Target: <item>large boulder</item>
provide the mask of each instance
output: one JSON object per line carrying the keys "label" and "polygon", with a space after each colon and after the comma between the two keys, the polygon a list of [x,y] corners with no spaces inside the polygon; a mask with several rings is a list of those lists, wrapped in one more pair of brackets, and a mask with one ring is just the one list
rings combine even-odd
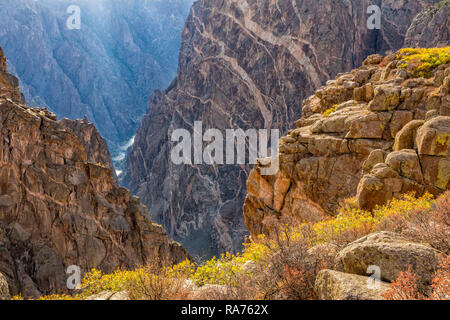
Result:
{"label": "large boulder", "polygon": [[404,179],[392,168],[384,163],[379,163],[374,166],[370,174],[364,175],[358,186],[356,199],[359,207],[365,210],[371,210],[378,206],[386,203],[394,197],[402,192]]}
{"label": "large boulder", "polygon": [[418,128],[419,128],[426,122],[423,120],[413,120],[407,124],[396,134],[395,139],[393,150],[395,151],[399,151],[403,149],[414,149],[415,145],[415,140]]}
{"label": "large boulder", "polygon": [[450,157],[438,157],[425,155],[421,155],[420,157],[424,178],[426,184],[433,188],[437,188],[437,193],[450,188]]}
{"label": "large boulder", "polygon": [[450,117],[446,116],[439,116],[432,119],[428,121],[418,130],[416,139],[419,155],[428,155],[435,156],[448,157],[450,148]]}
{"label": "large boulder", "polygon": [[373,280],[368,277],[331,270],[321,270],[316,278],[315,285],[315,292],[320,300],[383,300],[383,293],[386,293],[389,289],[389,284],[382,281],[377,281],[375,286]]}
{"label": "large boulder", "polygon": [[411,242],[394,233],[385,231],[371,234],[353,242],[346,247],[337,255],[335,268],[339,271],[360,275],[366,275],[369,266],[378,266],[381,271],[381,280],[386,281],[393,281],[399,276],[400,272],[408,270],[409,267],[413,273],[417,275],[421,285],[428,285],[430,284],[437,265],[437,257],[438,251],[426,245]]}
{"label": "large boulder", "polygon": [[375,86],[374,93],[374,98],[369,104],[369,109],[372,111],[386,111],[395,109],[399,105],[400,101],[400,94],[401,92],[400,87],[394,87],[387,85],[383,85]]}

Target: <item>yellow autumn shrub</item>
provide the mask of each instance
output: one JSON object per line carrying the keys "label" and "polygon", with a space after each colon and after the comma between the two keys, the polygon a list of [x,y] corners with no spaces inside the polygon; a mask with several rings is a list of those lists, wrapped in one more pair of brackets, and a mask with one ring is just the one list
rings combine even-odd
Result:
{"label": "yellow autumn shrub", "polygon": [[[355,204],[355,199],[349,199],[344,201],[336,216],[316,223],[306,223],[295,226],[286,224],[280,225],[280,229],[278,241],[262,235],[255,241],[245,245],[243,252],[235,255],[227,253],[219,257],[215,257],[199,265],[187,260],[174,266],[156,269],[148,266],[129,271],[117,270],[110,274],[105,274],[96,268],[85,274],[81,283],[79,293],[72,296],[68,295],[53,295],[42,297],[41,300],[71,300],[84,299],[89,296],[105,291],[119,292],[124,291],[130,292],[133,299],[182,299],[188,296],[183,290],[183,283],[185,279],[190,279],[198,286],[209,284],[224,285],[230,287],[239,287],[243,278],[260,276],[244,270],[243,266],[249,261],[262,265],[267,263],[287,240],[295,246],[295,242],[307,243],[309,247],[326,242],[333,241],[344,245],[349,242],[375,231],[393,216],[407,220],[412,213],[422,211],[426,214],[431,211],[436,202],[430,194],[417,198],[410,194],[405,194],[401,198],[392,200],[389,204],[378,207],[371,212],[360,210]],[[24,298],[16,295],[15,300]]]}
{"label": "yellow autumn shrub", "polygon": [[405,48],[400,50],[398,56],[397,54],[397,58],[406,62],[399,66],[401,68],[407,68],[413,72],[417,76],[423,77],[427,78],[431,76],[430,71],[441,65],[450,63],[450,47],[446,47],[442,48]]}

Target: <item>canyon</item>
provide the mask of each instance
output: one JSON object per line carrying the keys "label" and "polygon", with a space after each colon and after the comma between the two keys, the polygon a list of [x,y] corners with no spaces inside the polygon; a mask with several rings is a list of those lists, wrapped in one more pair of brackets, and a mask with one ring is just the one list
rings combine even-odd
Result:
{"label": "canyon", "polygon": [[[284,135],[302,115],[302,101],[334,76],[358,66],[371,54],[402,48],[407,33],[412,40],[413,31],[408,31],[417,15],[436,3],[436,1],[327,1],[236,1],[200,0],[193,5],[183,32],[177,77],[165,91],[156,91],[150,98],[148,108],[136,135],[135,143],[128,154],[124,173],[121,181],[148,206],[153,219],[164,226],[170,236],[179,241],[194,255],[207,256],[239,251],[248,232],[244,224],[242,210],[246,193],[245,185],[251,169],[249,165],[176,165],[170,162],[170,151],[174,145],[170,138],[175,129],[192,130],[195,121],[202,121],[205,129],[213,128],[223,131],[234,128],[249,129],[279,129]],[[380,29],[367,29],[368,6],[376,4],[382,11]],[[424,45],[433,46],[440,41],[439,36],[446,37],[445,33],[437,33],[436,39],[423,36]],[[415,29],[425,30],[426,22]]]}
{"label": "canyon", "polygon": [[[11,5],[1,6],[0,43],[7,46],[6,54],[0,49],[0,297],[20,294],[29,299],[67,290],[68,270],[78,266],[83,274],[94,267],[108,274],[118,269],[129,270],[152,264],[171,266],[188,259],[198,262],[225,252],[236,253],[261,235],[270,235],[272,221],[319,222],[334,216],[345,202],[367,212],[407,193],[440,195],[450,189],[450,65],[431,59],[435,55],[447,56],[449,35],[449,1],[350,0],[346,1],[286,0],[199,0],[193,4],[184,25],[176,78],[172,53],[176,48],[177,32],[187,1],[169,1],[161,14],[164,18],[148,29],[143,23],[157,10],[150,6],[127,5],[121,0],[104,11],[104,21],[113,32],[95,24],[102,1],[91,5],[84,19],[89,29],[82,35],[64,30],[66,3],[50,8],[53,0],[33,1],[21,0],[16,8]],[[253,167],[250,153],[234,164],[200,163],[197,151],[206,149],[211,139],[200,137],[213,128],[222,137],[227,137],[227,130],[280,130],[282,138],[273,137],[269,144],[278,144],[277,172],[266,173],[274,163],[265,152]],[[337,266],[318,275],[315,288],[320,298],[351,297],[352,292],[335,292],[327,286],[331,280],[344,287],[351,282],[361,288],[366,271],[351,264],[362,248],[382,244],[390,258],[390,246],[404,245],[408,259],[414,256],[409,241],[432,257],[435,270],[437,252],[397,236],[395,232],[369,235],[340,249]],[[179,162],[173,161],[172,152],[179,146],[172,136],[179,130],[200,138],[198,148]],[[169,44],[149,34],[169,18],[175,21],[166,31]],[[380,29],[366,27],[373,4],[381,9]],[[131,145],[118,177],[113,157],[123,151],[125,140]],[[429,60],[419,66],[408,58],[415,54]],[[23,49],[11,40],[13,35],[25,37]],[[402,267],[397,265],[387,281],[395,280]],[[399,48],[436,47],[428,52]],[[147,110],[133,138],[150,92]],[[171,6],[181,8],[173,18],[169,14]],[[209,286],[194,289],[207,295]],[[108,292],[102,296],[110,299],[118,293]],[[361,297],[380,297],[363,291]],[[27,68],[17,62],[29,61]],[[160,47],[157,58],[151,54]],[[165,90],[152,90],[169,84]],[[32,33],[26,29],[38,25]]]}
{"label": "canyon", "polygon": [[[179,48],[181,41],[180,37],[192,0],[170,0],[164,1],[142,0],[75,0],[22,0],[8,1],[2,0],[0,6],[0,44],[3,48],[8,59],[8,70],[20,79],[22,91],[29,105],[36,107],[45,106],[60,118],[80,119],[86,116],[97,128],[108,144],[117,166],[124,155],[121,147],[134,136],[141,118],[145,114],[148,97],[153,90],[166,87],[176,74]],[[68,10],[71,5],[78,9],[79,27],[69,29],[67,25],[72,19],[72,11]]]}

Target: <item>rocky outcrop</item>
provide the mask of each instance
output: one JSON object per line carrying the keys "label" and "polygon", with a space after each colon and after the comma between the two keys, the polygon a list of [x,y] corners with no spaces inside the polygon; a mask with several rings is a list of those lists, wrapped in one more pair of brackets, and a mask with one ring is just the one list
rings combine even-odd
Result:
{"label": "rocky outcrop", "polygon": [[384,300],[383,295],[385,293],[389,290],[389,283],[381,281],[377,283],[377,286],[369,284],[371,280],[368,277],[331,270],[321,270],[316,278],[314,290],[320,300]]}
{"label": "rocky outcrop", "polygon": [[9,291],[9,286],[5,276],[1,273],[0,274],[0,300],[9,300],[11,297]]}
{"label": "rocky outcrop", "polygon": [[[66,117],[72,119],[87,117],[98,129],[112,147],[112,153],[116,158],[118,147],[130,139],[135,133],[141,118],[145,113],[147,101],[151,91],[166,87],[176,75],[179,49],[181,42],[180,36],[188,13],[193,0],[144,1],[138,0],[76,0],[18,0],[14,1],[3,1],[0,7],[0,43],[9,59],[10,71],[20,79],[22,91],[30,105],[37,107],[46,106],[60,118]],[[74,5],[80,8],[80,29],[71,29],[67,27],[76,11],[68,10]]]}
{"label": "rocky outcrop", "polygon": [[450,0],[444,0],[430,7],[425,10],[415,18],[407,32],[405,39],[405,47],[427,47],[446,46],[450,45]]}
{"label": "rocky outcrop", "polygon": [[[88,137],[80,139],[74,132],[82,133],[65,126],[64,122],[58,122],[54,114],[45,109],[30,108],[20,103],[20,97],[12,95],[15,83],[11,84],[3,69],[0,75],[0,84],[8,83],[0,88],[0,273],[6,277],[11,295],[21,294],[25,297],[33,297],[67,290],[66,281],[69,276],[66,271],[69,266],[77,266],[84,272],[94,267],[110,273],[117,268],[133,268],[157,261],[170,264],[184,260],[188,255],[180,245],[169,242],[163,227],[152,223],[145,208],[136,197],[132,197],[126,189],[116,186],[112,172],[104,165],[98,164],[100,153],[95,155],[95,163],[90,162],[84,143],[91,141]],[[0,62],[5,58],[0,54]],[[78,123],[82,128],[86,124]]]}
{"label": "rocky outcrop", "polygon": [[[200,0],[193,5],[184,30],[177,78],[166,91],[155,93],[150,99],[148,111],[137,133],[134,145],[128,156],[123,182],[147,204],[154,219],[164,225],[170,236],[180,241],[193,253],[209,255],[224,251],[235,251],[240,248],[246,233],[242,218],[242,208],[246,191],[244,186],[251,169],[246,165],[176,165],[170,162],[170,152],[174,145],[170,140],[174,129],[186,129],[191,132],[195,121],[203,121],[203,130],[214,128],[224,133],[226,129],[279,129],[285,133],[301,115],[301,102],[327,80],[360,64],[369,54],[399,48],[402,44],[407,30],[414,17],[434,1],[330,1],[318,2],[314,0],[292,1]],[[375,70],[375,65],[370,64],[355,77],[342,77],[338,86],[323,95],[323,107],[330,108],[333,104],[351,99],[355,89],[370,100],[372,86],[362,87]],[[362,139],[349,147],[364,153],[380,145],[365,136],[363,124],[370,124],[372,135],[384,134],[379,125],[389,122],[388,115],[380,114],[373,120],[369,114],[362,115],[354,120],[351,135],[354,140],[360,135]],[[356,190],[358,169],[365,155],[353,156],[343,144],[341,152],[345,154],[335,165],[335,173],[342,172],[333,179],[347,182]],[[247,188],[267,187],[277,180],[276,188],[283,190],[291,185],[289,173],[266,183],[252,173]],[[378,4],[382,11],[381,30],[365,28],[369,16],[368,5]],[[307,205],[320,211],[319,207],[303,196],[298,186],[290,191],[290,199],[299,206]],[[325,153],[340,147],[340,139],[331,135],[323,140],[317,153]],[[284,206],[284,196],[271,201],[269,188],[265,193],[269,198],[260,201],[270,203],[265,210],[276,212]],[[318,170],[318,163],[311,162],[306,175]],[[323,179],[328,179],[328,174],[322,171]],[[344,189],[338,193],[343,196],[348,190]],[[306,110],[307,118],[313,110]],[[377,99],[382,95],[379,87]],[[335,122],[335,128],[342,124]]]}
{"label": "rocky outcrop", "polygon": [[108,147],[107,143],[97,130],[94,124],[89,122],[86,117],[81,120],[71,120],[64,118],[61,122],[63,126],[70,129],[72,133],[76,135],[83,144],[85,148],[88,157],[86,161],[93,163],[103,166],[111,170],[115,179],[117,180],[117,177]]}
{"label": "rocky outcrop", "polygon": [[342,200],[356,196],[361,208],[370,210],[376,205],[382,204],[402,193],[413,191],[420,195],[427,191],[437,195],[448,189],[448,122],[450,66],[444,64],[431,70],[430,78],[417,78],[414,72],[402,66],[401,55],[392,54],[384,58],[378,55],[369,56],[361,67],[330,81],[304,102],[302,118],[297,121],[297,129],[292,130],[279,141],[279,154],[280,171],[271,177],[260,175],[261,165],[256,166],[250,174],[247,184],[247,195],[244,207],[244,216],[246,224],[253,236],[266,232],[263,221],[267,216],[278,217],[286,215],[301,221],[316,221],[328,214],[334,214]]}
{"label": "rocky outcrop", "polygon": [[[450,188],[450,116],[438,116],[426,121],[413,121],[402,129],[396,136],[394,144],[394,151],[376,161],[371,153],[368,161],[374,164],[373,169],[362,178],[358,186],[357,200],[360,207],[367,210],[372,210],[378,205],[384,205],[392,199],[402,193],[413,192],[418,196],[422,195],[426,192],[437,195]],[[376,150],[372,153],[381,153],[383,150]]]}
{"label": "rocky outcrop", "polygon": [[380,267],[381,275],[381,280],[389,282],[396,280],[400,273],[410,268],[411,272],[417,276],[419,282],[422,286],[431,285],[431,281],[434,273],[436,271],[438,260],[437,256],[439,252],[431,247],[409,241],[391,232],[378,232],[362,238],[350,244],[338,253],[336,260],[336,270],[343,272],[365,276],[370,265]]}
{"label": "rocky outcrop", "polygon": [[19,87],[19,83],[18,79],[14,76],[7,72],[6,65],[6,59],[3,52],[3,50],[0,46],[0,98],[9,99],[16,102],[21,103],[19,102],[24,102],[24,98],[20,92]]}

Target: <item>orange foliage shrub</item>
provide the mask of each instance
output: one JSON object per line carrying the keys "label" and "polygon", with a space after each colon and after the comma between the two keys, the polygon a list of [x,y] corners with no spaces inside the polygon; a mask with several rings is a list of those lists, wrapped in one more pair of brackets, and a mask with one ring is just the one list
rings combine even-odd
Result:
{"label": "orange foliage shrub", "polygon": [[409,270],[401,273],[395,281],[391,283],[391,289],[382,296],[388,300],[450,300],[450,256],[446,255],[440,255],[438,268],[434,276],[431,291],[428,296],[423,295],[418,288],[418,277]]}

